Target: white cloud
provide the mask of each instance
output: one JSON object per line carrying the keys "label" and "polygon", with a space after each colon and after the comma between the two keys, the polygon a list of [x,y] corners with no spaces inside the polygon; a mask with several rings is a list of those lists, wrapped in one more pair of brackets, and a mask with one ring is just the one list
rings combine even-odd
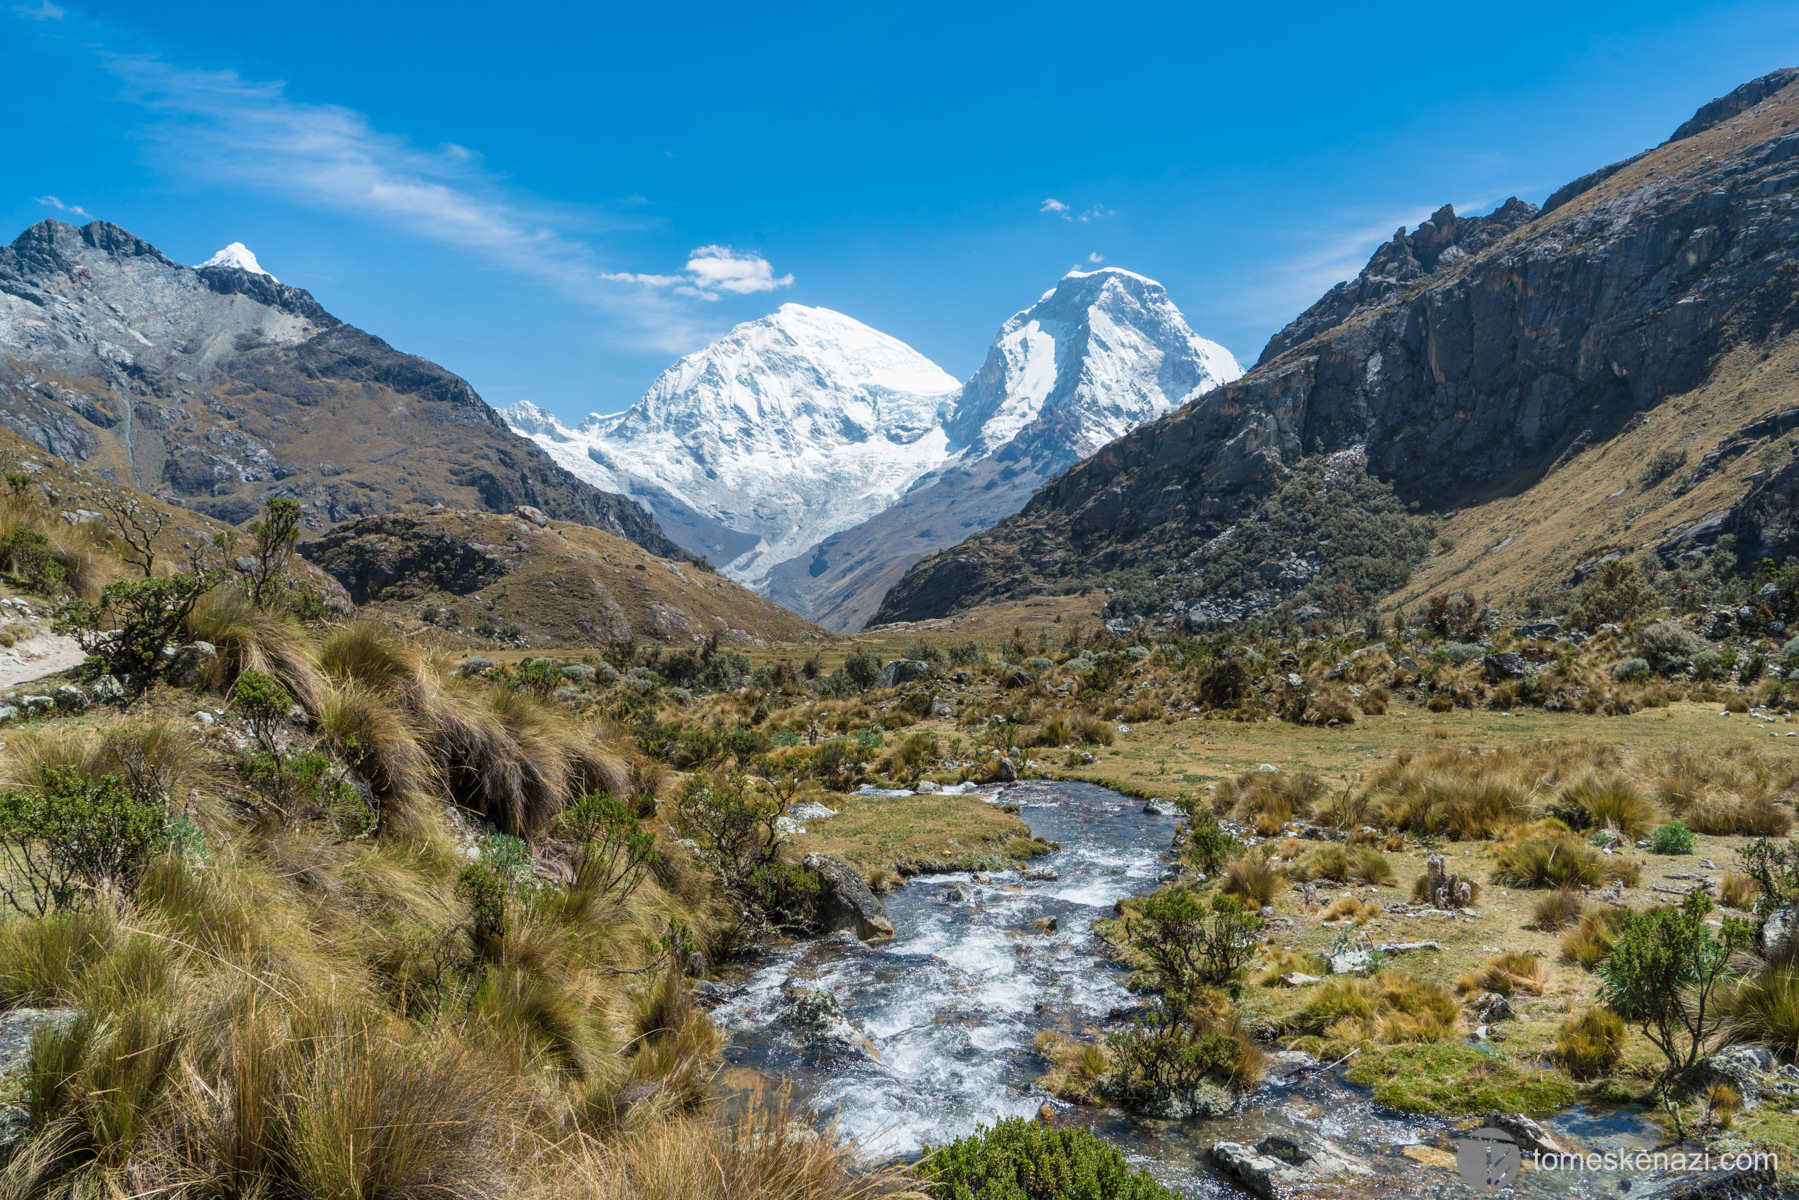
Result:
{"label": "white cloud", "polygon": [[1109,209],[1102,206],[1096,206],[1082,212],[1077,219],[1083,223],[1115,215],[1115,210]]}
{"label": "white cloud", "polygon": [[78,205],[67,204],[54,195],[47,195],[34,198],[34,203],[88,218],[90,215],[85,209]]}
{"label": "white cloud", "polygon": [[711,245],[697,248],[683,270],[697,281],[695,292],[702,295],[720,292],[747,294],[770,291],[791,285],[794,277],[790,274],[777,278],[770,263],[759,254],[738,252],[727,246]]}
{"label": "white cloud", "polygon": [[12,11],[17,15],[26,19],[41,21],[51,21],[60,20],[66,16],[66,10],[46,0],[33,8],[22,5],[14,5]]}
{"label": "white cloud", "polygon": [[1088,262],[1095,265],[1103,263],[1106,260],[1104,256],[1096,252],[1091,252],[1088,256]]}
{"label": "white cloud", "polygon": [[1085,223],[1115,215],[1115,211],[1102,205],[1092,206],[1076,214],[1069,204],[1054,198],[1049,198],[1041,202],[1040,213],[1059,217],[1065,221],[1077,221]]}
{"label": "white cloud", "polygon": [[[146,140],[174,170],[198,180],[243,186],[294,202],[383,224],[406,236],[471,251],[503,269],[544,282],[632,327],[631,343],[662,351],[686,351],[715,332],[693,303],[789,286],[792,275],[777,276],[766,258],[711,245],[692,251],[686,266],[673,274],[642,274],[612,269],[593,242],[571,230],[594,226],[593,214],[562,211],[502,187],[473,149],[451,143],[432,150],[375,127],[366,115],[342,106],[301,102],[287,97],[284,83],[247,80],[230,71],[210,71],[173,65],[153,55],[122,55],[101,49],[99,59],[124,83],[125,97],[153,115]],[[642,227],[635,218],[616,227]]]}
{"label": "white cloud", "polygon": [[1053,198],[1048,198],[1043,201],[1040,207],[1040,213],[1057,215],[1061,216],[1064,220],[1068,220],[1069,206],[1060,200]]}

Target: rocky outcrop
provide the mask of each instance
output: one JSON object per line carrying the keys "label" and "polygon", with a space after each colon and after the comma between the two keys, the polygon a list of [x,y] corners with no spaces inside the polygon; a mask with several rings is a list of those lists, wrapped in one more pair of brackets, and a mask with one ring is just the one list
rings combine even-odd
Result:
{"label": "rocky outcrop", "polygon": [[[1510,203],[1467,234],[1447,210],[1378,254],[1362,291],[1353,286],[1282,334],[1252,372],[1119,439],[1044,487],[1017,516],[915,565],[888,593],[874,622],[928,619],[982,602],[1041,592],[1056,582],[1129,565],[1156,574],[1196,574],[1205,561],[1186,549],[1223,535],[1308,456],[1363,448],[1368,471],[1403,500],[1437,512],[1524,489],[1569,455],[1609,440],[1645,411],[1703,382],[1724,350],[1799,327],[1799,255],[1799,87],[1783,72],[1743,93],[1764,97],[1729,120],[1642,156],[1544,214]],[[1792,481],[1770,481],[1770,510]]]}
{"label": "rocky outcrop", "polygon": [[822,885],[816,913],[817,922],[826,933],[844,929],[853,930],[858,938],[867,941],[894,937],[894,929],[886,914],[884,905],[854,868],[842,859],[818,853],[805,855],[803,865],[818,874]]}
{"label": "rocky outcrop", "polygon": [[431,590],[467,596],[505,577],[509,573],[502,556],[433,526],[426,518],[395,515],[368,518],[348,524],[300,547],[301,555],[333,575],[359,606],[372,600],[413,599]]}
{"label": "rocky outcrop", "polygon": [[583,483],[509,428],[464,379],[335,318],[305,291],[233,265],[186,268],[131,233],[102,221],[77,227],[44,220],[0,250],[0,421],[37,446],[112,479],[235,524],[255,516],[271,494],[300,501],[309,529],[432,502],[508,513],[521,504],[612,532],[666,557],[686,558],[639,505]]}

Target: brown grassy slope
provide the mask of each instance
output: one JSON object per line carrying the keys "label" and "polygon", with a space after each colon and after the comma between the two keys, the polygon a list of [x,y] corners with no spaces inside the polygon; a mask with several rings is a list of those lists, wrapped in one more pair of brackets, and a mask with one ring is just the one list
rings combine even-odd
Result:
{"label": "brown grassy slope", "polygon": [[[106,530],[115,528],[101,507],[102,498],[135,499],[147,513],[161,514],[166,521],[154,540],[159,574],[163,564],[182,571],[192,567],[191,552],[200,552],[207,567],[220,565],[222,555],[210,545],[215,532],[241,532],[222,522],[112,482],[50,454],[6,428],[0,426],[0,471],[29,473],[34,487],[50,498],[50,510],[72,524],[88,519]],[[338,583],[323,571],[295,557],[289,574],[316,590],[330,603],[347,604],[347,598]],[[108,556],[108,576],[136,572],[112,561]]]}
{"label": "brown grassy slope", "polygon": [[[1727,354],[1701,388],[1662,402],[1643,423],[1562,463],[1526,491],[1465,508],[1440,525],[1449,547],[1428,559],[1407,586],[1386,599],[1387,606],[1407,606],[1434,592],[1468,590],[1508,605],[1567,582],[1575,566],[1617,551],[1629,556],[1649,551],[1686,527],[1730,507],[1751,486],[1747,477],[1791,460],[1787,438],[1768,439],[1694,484],[1690,479],[1703,456],[1733,440],[1732,433],[1764,416],[1799,406],[1799,337],[1789,336],[1762,345],[1740,347]],[[1651,457],[1663,449],[1687,453],[1687,464],[1659,484],[1641,486]]]}
{"label": "brown grassy slope", "polygon": [[500,640],[524,639],[531,646],[584,647],[632,638],[668,643],[696,643],[715,633],[726,643],[756,646],[772,641],[806,643],[828,636],[816,627],[722,576],[649,554],[631,542],[586,526],[555,521],[542,528],[520,518],[467,510],[435,510],[353,522],[301,547],[301,553],[336,576],[366,613],[417,631],[434,630],[456,644],[482,646],[493,640],[492,630],[511,625],[517,634],[502,633]]}

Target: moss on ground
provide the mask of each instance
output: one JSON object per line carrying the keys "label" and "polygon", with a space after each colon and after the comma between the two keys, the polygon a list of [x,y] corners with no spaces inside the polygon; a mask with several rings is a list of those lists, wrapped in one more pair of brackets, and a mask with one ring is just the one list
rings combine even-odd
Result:
{"label": "moss on ground", "polygon": [[1576,1084],[1561,1071],[1522,1064],[1509,1056],[1483,1048],[1459,1043],[1364,1047],[1347,1070],[1350,1081],[1372,1087],[1377,1103],[1404,1111],[1454,1116],[1500,1111],[1529,1113],[1554,1111],[1568,1106],[1576,1099]]}

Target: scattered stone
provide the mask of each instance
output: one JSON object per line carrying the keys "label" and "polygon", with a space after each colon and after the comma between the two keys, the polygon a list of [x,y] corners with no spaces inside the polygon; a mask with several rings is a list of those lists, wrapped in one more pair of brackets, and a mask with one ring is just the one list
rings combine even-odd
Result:
{"label": "scattered stone", "polygon": [[789,806],[787,814],[798,820],[804,821],[829,819],[837,816],[837,812],[820,803],[812,802],[801,802]]}
{"label": "scattered stone", "polygon": [[126,689],[122,681],[116,675],[107,675],[100,678],[93,686],[90,692],[91,699],[97,703],[121,703],[126,695]]}
{"label": "scattered stone", "polygon": [[17,719],[20,710],[16,707],[11,705],[0,705],[0,726],[8,724]]}
{"label": "scattered stone", "polygon": [[1485,992],[1473,1002],[1472,1010],[1483,1025],[1489,1025],[1502,1020],[1515,1018],[1515,1013],[1506,997],[1495,992]]}
{"label": "scattered stone", "polygon": [[993,776],[994,781],[1005,783],[1015,782],[1018,777],[1017,769],[1010,758],[1002,756],[996,759],[993,770]]}
{"label": "scattered stone", "polygon": [[837,999],[830,991],[822,988],[816,990],[800,989],[796,998],[776,1017],[775,1024],[808,1044],[839,1048],[863,1050],[878,1058],[878,1053],[870,1042],[845,1016]]}
{"label": "scattered stone", "polygon": [[194,715],[196,720],[202,727],[212,727],[215,723],[215,719],[212,713],[205,710],[201,710]]}
{"label": "scattered stone", "polygon": [[1322,978],[1299,972],[1290,972],[1280,977],[1279,982],[1281,986],[1292,988],[1307,986],[1320,982]]}
{"label": "scattered stone", "polygon": [[777,835],[785,837],[795,837],[804,835],[807,831],[804,825],[790,817],[784,815],[777,817],[775,825]]}
{"label": "scattered stone", "polygon": [[54,689],[53,698],[56,707],[65,711],[82,711],[89,707],[90,701],[85,690],[73,684],[66,684]]}
{"label": "scattered stone", "polygon": [[1170,801],[1158,799],[1151,799],[1145,802],[1142,810],[1146,815],[1163,816],[1179,816],[1181,811],[1179,806]]}
{"label": "scattered stone", "polygon": [[1059,928],[1058,918],[1054,916],[1033,919],[1029,924],[1034,931],[1045,935],[1057,932]]}
{"label": "scattered stone", "polygon": [[48,695],[24,695],[19,698],[19,704],[29,716],[38,716],[50,712],[54,707],[54,700]]}
{"label": "scattered stone", "polygon": [[941,718],[952,718],[957,714],[954,705],[947,701],[940,699],[934,699],[931,705],[931,716]]}
{"label": "scattered stone", "polygon": [[914,791],[919,794],[934,794],[941,791],[941,786],[934,781],[928,780],[920,780],[914,786]]}
{"label": "scattered stone", "polygon": [[1031,882],[1059,882],[1059,875],[1053,867],[1045,866],[1034,866],[1025,868],[1022,873],[1022,879]]}
{"label": "scattered stone", "polygon": [[1485,1126],[1495,1128],[1511,1136],[1522,1151],[1557,1155],[1578,1153],[1577,1148],[1554,1135],[1530,1118],[1521,1114],[1513,1113],[1491,1112],[1485,1116]]}
{"label": "scattered stone", "polygon": [[1777,1196],[1775,1170],[1765,1159],[1762,1164],[1745,1169],[1700,1171],[1656,1168],[1632,1181],[1629,1200],[1747,1200],[1751,1197]]}
{"label": "scattered stone", "polygon": [[944,895],[945,900],[952,903],[964,903],[968,898],[966,890],[958,885],[952,885],[945,890]]}
{"label": "scattered stone", "polygon": [[1263,773],[1278,773],[1279,767],[1269,763],[1264,763],[1259,766],[1258,770]]}
{"label": "scattered stone", "polygon": [[550,519],[542,510],[534,506],[526,504],[522,504],[515,507],[512,514],[539,528],[547,527]]}
{"label": "scattered stone", "polygon": [[837,857],[814,853],[804,856],[803,865],[820,875],[822,886],[816,914],[826,933],[850,928],[864,941],[894,937],[894,929],[881,902],[868,887],[861,875],[848,863]]}

